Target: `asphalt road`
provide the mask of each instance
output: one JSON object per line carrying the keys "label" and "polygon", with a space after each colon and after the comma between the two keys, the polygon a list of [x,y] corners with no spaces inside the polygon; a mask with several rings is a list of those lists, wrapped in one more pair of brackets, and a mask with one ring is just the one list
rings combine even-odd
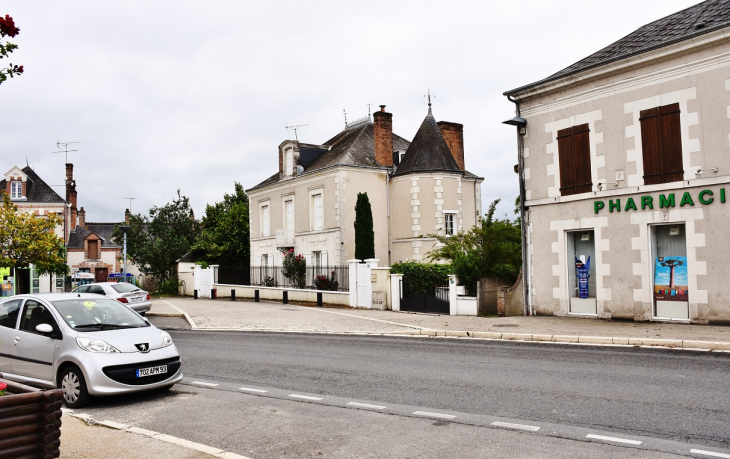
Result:
{"label": "asphalt road", "polygon": [[231,383],[369,401],[590,428],[728,448],[730,444],[730,401],[728,397],[730,366],[730,355],[627,348],[497,343],[483,341],[227,332],[172,332],[183,357],[186,378]]}

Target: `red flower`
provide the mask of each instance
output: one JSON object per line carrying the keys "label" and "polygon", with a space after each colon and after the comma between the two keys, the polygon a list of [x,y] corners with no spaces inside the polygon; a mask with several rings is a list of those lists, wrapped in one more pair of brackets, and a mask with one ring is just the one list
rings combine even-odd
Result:
{"label": "red flower", "polygon": [[0,381],[0,396],[1,396],[5,395],[5,391],[7,387],[7,384],[5,383],[1,383]]}
{"label": "red flower", "polygon": [[24,66],[22,65],[18,67],[17,66],[16,73],[21,74],[22,74],[24,70]]}
{"label": "red flower", "polygon": [[5,18],[0,17],[0,35],[3,36],[8,35],[6,36],[15,37],[19,33],[20,29],[16,27],[14,23],[13,18],[6,14]]}

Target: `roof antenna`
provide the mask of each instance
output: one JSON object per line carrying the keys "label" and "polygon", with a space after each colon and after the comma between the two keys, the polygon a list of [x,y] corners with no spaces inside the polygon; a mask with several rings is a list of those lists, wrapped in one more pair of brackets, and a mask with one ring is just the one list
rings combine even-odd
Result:
{"label": "roof antenna", "polygon": [[30,167],[29,166],[27,155],[26,156],[26,167]]}
{"label": "roof antenna", "polygon": [[348,125],[346,116],[347,114],[345,109],[343,109],[343,113],[345,121],[345,127],[346,129]]}
{"label": "roof antenna", "polygon": [[59,149],[63,148],[63,150],[54,152],[51,153],[64,153],[65,155],[65,161],[67,165],[68,163],[68,153],[71,152],[76,152],[79,150],[69,150],[68,147],[71,144],[76,144],[80,143],[79,141],[67,142],[63,142],[57,141],[57,146]]}
{"label": "roof antenna", "polygon": [[305,126],[309,126],[309,124],[306,124],[289,126],[288,123],[285,125],[285,129],[288,131],[293,130],[295,133],[295,140],[297,140],[298,142],[297,129],[298,129]]}
{"label": "roof antenna", "polygon": [[129,206],[129,210],[131,215],[132,204],[132,200],[133,200],[137,199],[133,197],[124,197],[123,199],[129,200],[130,201]]}
{"label": "roof antenna", "polygon": [[373,104],[369,103],[365,105],[369,106],[368,107],[368,120],[370,120],[371,116],[371,105]]}

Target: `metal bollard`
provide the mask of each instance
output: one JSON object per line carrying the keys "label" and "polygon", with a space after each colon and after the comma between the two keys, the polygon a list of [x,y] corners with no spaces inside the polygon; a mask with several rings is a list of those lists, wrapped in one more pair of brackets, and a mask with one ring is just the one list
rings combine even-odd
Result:
{"label": "metal bollard", "polygon": [[323,305],[323,296],[322,292],[317,292],[317,305],[318,307],[322,307]]}
{"label": "metal bollard", "polygon": [[216,290],[215,288],[211,290],[211,299],[216,299],[217,295],[217,288]]}
{"label": "metal bollard", "polygon": [[283,291],[283,304],[288,304],[288,293],[287,291]]}
{"label": "metal bollard", "polygon": [[235,289],[231,289],[231,300],[234,301],[236,300],[235,293]]}
{"label": "metal bollard", "polygon": [[254,300],[255,302],[259,302],[259,290],[255,290],[254,295]]}
{"label": "metal bollard", "polygon": [[194,290],[194,299],[198,299],[198,290],[196,290],[198,289]]}

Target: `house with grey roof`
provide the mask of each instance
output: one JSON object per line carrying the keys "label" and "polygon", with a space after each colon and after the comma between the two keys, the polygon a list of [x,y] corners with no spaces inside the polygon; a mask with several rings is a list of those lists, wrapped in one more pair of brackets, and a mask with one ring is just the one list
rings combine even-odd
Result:
{"label": "house with grey roof", "polygon": [[[11,201],[23,212],[33,212],[36,216],[45,217],[52,213],[62,216],[63,224],[56,228],[56,232],[59,237],[64,236],[64,229],[69,217],[69,209],[65,204],[65,200],[57,193],[29,166],[22,168],[15,166],[4,174],[3,180],[0,181],[0,189],[9,195]],[[13,282],[12,288],[8,290],[17,293],[42,293],[63,291],[63,277],[52,275],[40,275],[32,264],[26,269],[20,269],[13,273],[9,273],[1,279],[9,288]]]}
{"label": "house with grey roof", "polygon": [[428,114],[411,142],[396,134],[392,130],[393,115],[385,111],[384,105],[370,117],[346,125],[342,131],[323,143],[307,143],[288,139],[278,146],[278,172],[246,191],[250,200],[251,267],[281,266],[283,252],[291,250],[306,257],[308,266],[322,267],[346,264],[347,260],[355,258],[354,231],[355,205],[358,193],[366,192],[372,206],[375,241],[375,256],[383,265],[406,260],[424,260],[437,241],[428,234],[450,235],[473,226],[481,212],[480,185],[483,179],[467,171],[464,166],[463,125],[455,123],[435,121],[429,102]]}
{"label": "house with grey roof", "polygon": [[723,291],[724,267],[730,260],[724,229],[730,226],[727,198],[730,187],[730,46],[730,0],[708,0],[643,26],[601,50],[545,78],[503,93],[516,105],[516,117],[506,122],[518,128],[518,163],[522,200],[527,312],[535,314],[629,319],[639,321],[672,321],[702,323],[730,321],[730,301]]}

